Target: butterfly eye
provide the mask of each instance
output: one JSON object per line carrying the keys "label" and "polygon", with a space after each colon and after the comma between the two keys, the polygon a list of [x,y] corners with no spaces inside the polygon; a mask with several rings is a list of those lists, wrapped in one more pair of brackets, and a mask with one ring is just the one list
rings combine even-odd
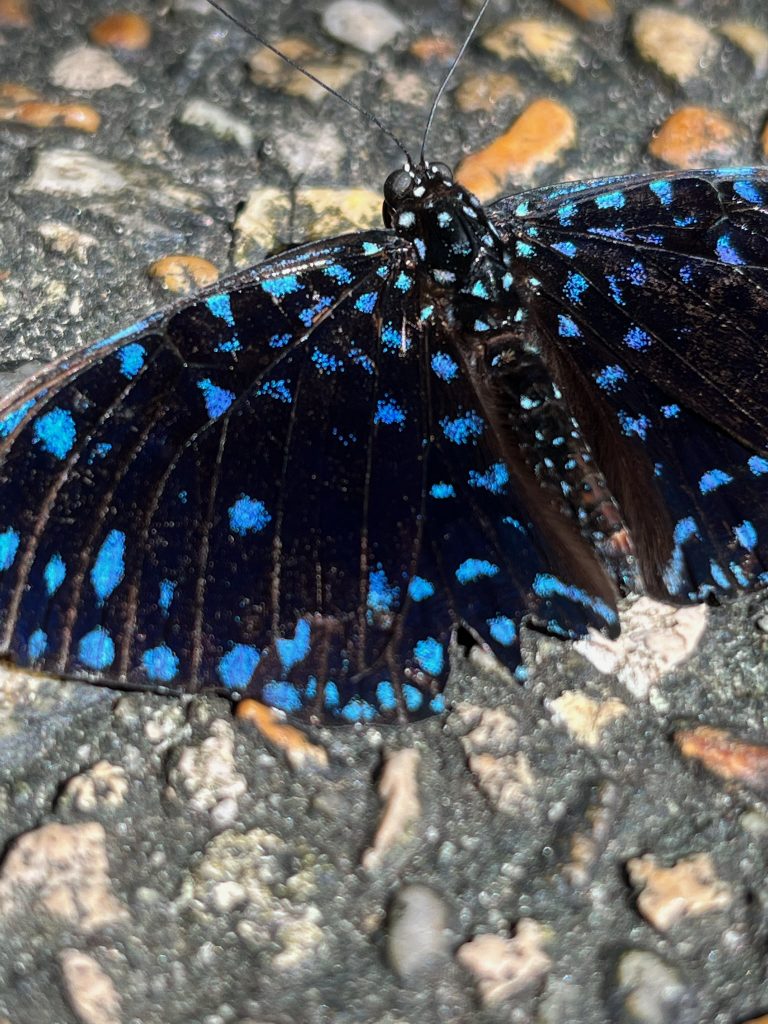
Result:
{"label": "butterfly eye", "polygon": [[410,194],[413,186],[413,179],[409,173],[402,169],[398,169],[390,174],[386,180],[384,187],[385,202],[391,205],[395,205],[400,202]]}
{"label": "butterfly eye", "polygon": [[441,179],[445,184],[453,184],[453,173],[451,168],[447,165],[443,163],[433,163],[429,168],[431,177]]}

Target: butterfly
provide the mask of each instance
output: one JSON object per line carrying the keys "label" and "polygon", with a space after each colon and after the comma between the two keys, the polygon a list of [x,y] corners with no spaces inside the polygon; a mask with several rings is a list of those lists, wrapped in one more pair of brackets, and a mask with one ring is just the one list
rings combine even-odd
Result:
{"label": "butterfly", "polygon": [[192,299],[60,360],[21,387],[5,404],[0,423],[0,644],[6,658],[59,676],[173,694],[206,690],[253,696],[287,712],[344,722],[403,718],[442,710],[450,642],[459,626],[520,674],[519,627],[526,621],[564,637],[580,637],[591,627],[617,635],[616,595],[629,588],[683,604],[751,589],[768,582],[768,464],[765,337],[768,332],[768,171],[750,168],[611,178],[538,189],[484,207],[442,165],[427,163],[394,171],[384,188],[385,227],[303,246],[228,278]]}

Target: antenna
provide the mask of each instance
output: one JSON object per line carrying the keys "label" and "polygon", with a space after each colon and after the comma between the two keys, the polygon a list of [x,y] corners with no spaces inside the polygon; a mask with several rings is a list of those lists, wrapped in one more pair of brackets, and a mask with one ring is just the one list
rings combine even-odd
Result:
{"label": "antenna", "polygon": [[[231,22],[304,76],[320,86],[326,91],[367,119],[383,132],[386,136],[390,138],[406,157],[408,165],[413,166],[413,161],[404,145],[393,132],[382,123],[377,117],[349,98],[334,89],[311,72],[304,68],[261,36],[243,21],[224,7],[216,0],[206,0],[210,5]],[[489,1],[487,0],[483,10]]]}
{"label": "antenna", "polygon": [[491,0],[484,0],[482,5],[462,45],[444,79],[436,95],[431,108],[423,136],[419,163],[424,164],[424,156],[427,138],[433,122],[437,107],[454,72],[461,60]]}

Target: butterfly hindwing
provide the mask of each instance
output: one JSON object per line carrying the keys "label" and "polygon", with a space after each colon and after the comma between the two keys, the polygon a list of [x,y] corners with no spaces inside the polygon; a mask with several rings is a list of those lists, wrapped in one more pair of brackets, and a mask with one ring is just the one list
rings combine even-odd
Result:
{"label": "butterfly hindwing", "polygon": [[630,529],[647,591],[662,597],[695,601],[710,592],[723,594],[765,583],[768,564],[767,483],[768,355],[762,341],[768,330],[768,172],[751,169],[576,183],[503,200],[492,208],[515,253],[515,276],[547,359],[569,400]]}

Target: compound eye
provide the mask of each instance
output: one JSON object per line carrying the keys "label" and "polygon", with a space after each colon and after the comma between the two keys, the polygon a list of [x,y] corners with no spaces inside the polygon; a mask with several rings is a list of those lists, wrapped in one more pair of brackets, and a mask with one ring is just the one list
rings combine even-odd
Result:
{"label": "compound eye", "polygon": [[451,168],[447,165],[443,163],[434,163],[429,166],[430,176],[439,178],[447,184],[453,184],[453,173]]}
{"label": "compound eye", "polygon": [[407,197],[411,192],[413,185],[413,180],[410,174],[401,168],[392,172],[387,178],[384,185],[384,196],[387,203],[391,205],[395,205]]}

